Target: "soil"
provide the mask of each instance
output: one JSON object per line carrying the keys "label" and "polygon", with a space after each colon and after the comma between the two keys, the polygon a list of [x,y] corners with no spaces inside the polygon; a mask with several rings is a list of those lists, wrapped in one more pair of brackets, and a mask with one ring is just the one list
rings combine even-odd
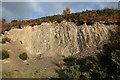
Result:
{"label": "soil", "polygon": [[[21,43],[19,43],[11,41],[12,42],[4,44],[0,44],[1,45],[2,45],[2,49],[7,50],[8,50],[10,56],[11,57],[3,60],[2,61],[2,74],[3,78],[52,78],[50,77],[54,78],[58,78],[59,76],[57,72],[56,71],[60,69],[60,66],[57,66],[56,64],[62,61],[62,57],[59,55],[58,55],[51,57],[47,57],[40,55],[36,55],[27,53],[26,49],[25,50]],[[24,61],[19,58],[19,55],[24,52],[25,52],[28,54],[29,58],[28,59]]]}

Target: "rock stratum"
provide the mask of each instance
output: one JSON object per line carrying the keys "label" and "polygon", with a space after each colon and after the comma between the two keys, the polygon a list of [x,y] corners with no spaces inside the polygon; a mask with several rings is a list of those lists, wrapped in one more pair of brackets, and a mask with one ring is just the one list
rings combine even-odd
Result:
{"label": "rock stratum", "polygon": [[63,21],[61,23],[53,22],[54,23],[49,22],[45,22],[40,25],[36,25],[32,27],[30,26],[24,26],[24,28],[23,29],[19,29],[15,28],[5,32],[5,36],[8,36],[12,40],[17,42],[21,44],[29,53],[34,55],[39,54],[41,54],[47,56],[51,56],[60,55],[69,56],[78,54],[83,56],[86,55],[91,55],[91,53],[96,53],[101,51],[102,50],[102,46],[107,40],[108,42],[109,37],[111,33],[112,30],[113,32],[118,25],[114,24],[106,25],[102,23],[98,22],[96,22],[92,25],[87,25],[85,22],[83,25],[77,26],[75,23]]}

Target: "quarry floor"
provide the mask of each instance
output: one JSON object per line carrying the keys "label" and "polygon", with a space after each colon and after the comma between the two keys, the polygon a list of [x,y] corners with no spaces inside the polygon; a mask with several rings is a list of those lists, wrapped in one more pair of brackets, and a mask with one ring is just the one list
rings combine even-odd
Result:
{"label": "quarry floor", "polygon": [[61,56],[47,57],[44,56],[43,58],[42,56],[40,57],[37,55],[28,54],[29,58],[28,59],[24,61],[19,58],[19,54],[24,53],[22,52],[27,52],[21,45],[21,44],[11,41],[12,42],[4,44],[0,44],[1,45],[2,45],[2,49],[7,50],[8,50],[10,57],[10,58],[2,60],[2,77],[5,78],[49,78],[54,77],[52,78],[57,78],[59,77],[57,72],[55,71],[60,69],[61,68],[57,66],[56,63],[59,63],[61,60],[62,62],[62,60]]}

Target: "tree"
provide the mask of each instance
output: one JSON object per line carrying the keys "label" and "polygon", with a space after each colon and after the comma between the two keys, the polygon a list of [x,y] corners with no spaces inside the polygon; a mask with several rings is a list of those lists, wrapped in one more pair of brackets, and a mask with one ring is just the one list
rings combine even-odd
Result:
{"label": "tree", "polygon": [[6,21],[6,19],[4,18],[2,18],[2,23],[5,23]]}
{"label": "tree", "polygon": [[11,23],[15,22],[19,22],[16,20],[12,20]]}
{"label": "tree", "polygon": [[63,14],[65,15],[66,14],[70,14],[70,8],[66,8],[66,10],[63,10]]}

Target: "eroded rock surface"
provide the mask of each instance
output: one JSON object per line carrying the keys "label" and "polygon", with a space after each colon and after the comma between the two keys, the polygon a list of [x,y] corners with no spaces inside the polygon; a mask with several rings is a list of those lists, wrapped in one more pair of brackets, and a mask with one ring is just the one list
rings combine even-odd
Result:
{"label": "eroded rock surface", "polygon": [[118,26],[114,24],[110,25],[105,25],[101,23],[97,22],[92,25],[88,25],[84,24],[80,26],[74,25],[76,24],[69,22],[63,21],[60,23],[55,22],[51,23],[43,23],[40,25],[35,25],[34,27],[28,26],[26,26],[22,29],[12,29],[8,32],[5,33],[11,40],[19,42],[25,48],[26,48],[29,53],[34,54],[41,54],[45,56],[53,56],[58,54],[66,56],[77,54],[84,55],[84,54],[88,54],[88,55],[94,52],[100,51],[102,47],[101,46],[108,40],[110,35],[110,31],[115,29]]}

